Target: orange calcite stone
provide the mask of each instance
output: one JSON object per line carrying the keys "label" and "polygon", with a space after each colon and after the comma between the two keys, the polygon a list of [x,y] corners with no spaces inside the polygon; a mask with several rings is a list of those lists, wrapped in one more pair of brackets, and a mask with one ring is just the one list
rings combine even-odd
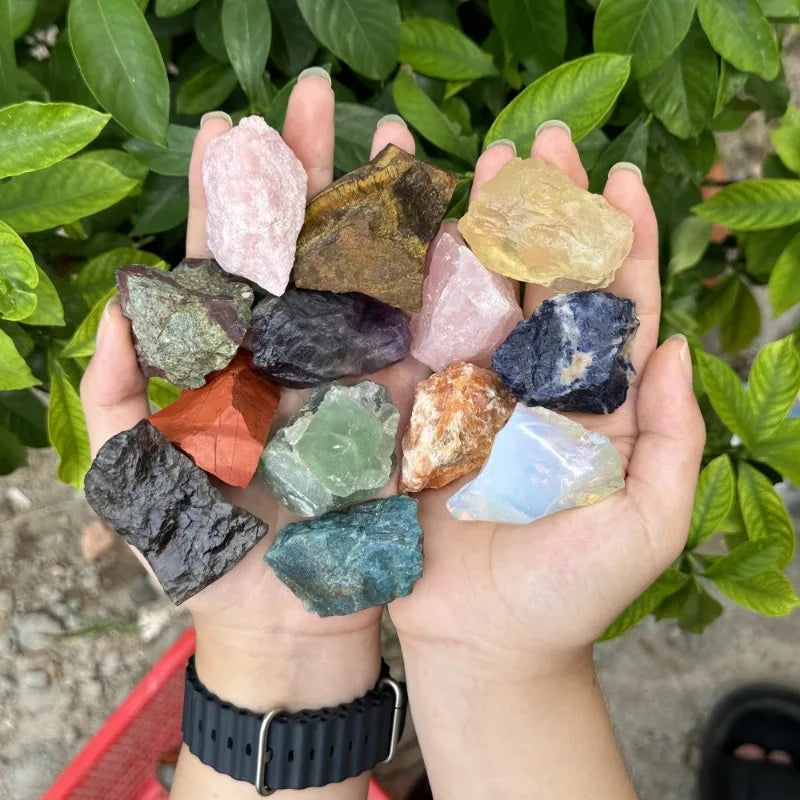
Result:
{"label": "orange calcite stone", "polygon": [[229,366],[210,375],[204,387],[184,391],[174,403],[152,416],[149,421],[202,469],[230,485],[247,488],[256,470],[280,399],[280,389],[260,375],[253,367],[251,354],[241,349]]}
{"label": "orange calcite stone", "polygon": [[516,405],[514,398],[492,371],[463,362],[456,362],[417,385],[410,421],[402,441],[403,455],[399,487],[400,492],[418,492],[426,488],[441,488],[465,474],[482,466],[489,455],[495,435],[505,423]]}

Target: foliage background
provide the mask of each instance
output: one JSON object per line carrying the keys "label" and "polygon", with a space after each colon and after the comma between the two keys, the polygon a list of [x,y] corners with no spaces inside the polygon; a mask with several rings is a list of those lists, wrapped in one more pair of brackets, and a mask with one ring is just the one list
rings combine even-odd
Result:
{"label": "foliage background", "polygon": [[[525,154],[541,121],[557,117],[569,123],[596,192],[613,162],[626,159],[641,166],[659,217],[664,291],[662,335],[683,331],[693,345],[698,393],[710,432],[685,554],[605,633],[616,636],[648,614],[676,618],[684,629],[699,633],[722,612],[716,591],[761,614],[785,615],[800,603],[783,571],[795,553],[795,530],[774,484],[784,479],[800,486],[800,418],[789,415],[800,388],[799,334],[770,343],[758,353],[745,384],[724,359],[705,351],[701,340],[732,356],[745,349],[762,327],[753,287],[766,285],[776,317],[800,302],[800,111],[790,106],[780,55],[783,36],[800,20],[799,0],[185,0],[0,0],[0,473],[11,472],[26,461],[26,447],[54,446],[60,455],[59,478],[80,488],[91,457],[77,390],[118,265],[135,262],[166,268],[181,259],[187,211],[186,171],[200,114],[220,107],[237,117],[257,112],[279,128],[298,72],[317,64],[331,71],[336,98],[336,169],[344,173],[366,160],[374,124],[386,113],[401,113],[417,138],[420,154],[455,171],[460,178],[450,215],[463,213],[477,153],[490,140],[510,137]],[[774,152],[763,159],[762,178],[727,184],[707,177],[718,156],[713,133],[735,130],[757,109],[770,121]],[[150,384],[151,401],[162,407],[176,397],[176,389],[155,378]]]}

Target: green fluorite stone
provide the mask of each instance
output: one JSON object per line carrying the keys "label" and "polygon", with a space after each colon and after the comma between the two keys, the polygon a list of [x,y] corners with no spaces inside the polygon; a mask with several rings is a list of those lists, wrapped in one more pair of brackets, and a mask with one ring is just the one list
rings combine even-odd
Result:
{"label": "green fluorite stone", "polygon": [[275,497],[292,512],[305,516],[317,516],[345,504],[366,499],[386,485],[394,469],[394,451],[399,415],[386,388],[370,381],[363,381],[353,386],[334,383],[317,389],[304,407],[299,410],[268,444],[262,458],[264,478]]}

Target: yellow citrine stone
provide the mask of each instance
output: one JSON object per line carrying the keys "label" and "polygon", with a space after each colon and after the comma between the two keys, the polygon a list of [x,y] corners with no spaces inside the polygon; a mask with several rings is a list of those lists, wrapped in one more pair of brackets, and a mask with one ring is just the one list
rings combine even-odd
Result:
{"label": "yellow citrine stone", "polygon": [[486,183],[471,202],[467,213],[459,222],[459,231],[483,265],[495,272],[522,281],[550,286],[559,291],[571,291],[606,288],[612,281],[614,274],[630,251],[633,243],[633,225],[629,216],[613,207],[604,197],[581,189],[557,167],[536,157],[527,159],[515,158],[508,162],[495,177]]}

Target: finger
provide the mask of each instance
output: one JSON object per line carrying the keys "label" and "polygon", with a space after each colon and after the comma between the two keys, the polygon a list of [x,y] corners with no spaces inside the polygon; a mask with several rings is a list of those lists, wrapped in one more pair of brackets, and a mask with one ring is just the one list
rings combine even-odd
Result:
{"label": "finger", "polygon": [[[530,154],[558,167],[578,186],[583,189],[588,189],[588,176],[581,162],[580,156],[573,141],[569,127],[559,120],[551,120],[541,124],[536,132]],[[532,282],[524,287],[523,312],[527,317],[544,300],[557,294],[551,289]]]}
{"label": "finger", "polygon": [[626,482],[626,491],[643,518],[650,541],[650,547],[660,563],[668,563],[679,554],[685,544],[705,438],[704,422],[692,388],[692,371],[690,351],[684,336],[675,335],[657,349],[647,364],[638,393],[637,411],[639,434],[630,462]]}
{"label": "finger", "polygon": [[123,315],[118,302],[114,298],[106,307],[98,329],[96,350],[84,374],[81,384],[81,398],[89,436],[92,457],[108,439],[120,432],[129,429],[150,415],[146,391],[147,381],[140,371],[131,335],[130,324]]}
{"label": "finger", "polygon": [[225,112],[215,111],[205,114],[201,120],[200,129],[195,137],[189,169],[189,211],[187,223],[186,248],[186,256],[192,258],[214,258],[208,247],[206,227],[207,206],[202,174],[203,160],[206,146],[210,140],[230,130],[232,124],[231,119]]}
{"label": "finger", "polygon": [[335,101],[329,73],[320,67],[312,67],[301,72],[289,98],[283,130],[283,138],[303,165],[308,176],[307,195],[310,199],[331,183],[333,178],[334,146],[334,111]]}
{"label": "finger", "polygon": [[483,185],[496,176],[503,166],[516,156],[516,147],[513,141],[508,139],[502,139],[491,142],[478,159],[475,166],[473,182],[470,193],[471,202]]}
{"label": "finger", "polygon": [[655,214],[639,170],[635,165],[622,162],[611,168],[603,195],[613,206],[627,214],[633,222],[634,240],[631,251],[616,274],[615,278],[608,290],[618,296],[631,299],[635,302],[640,325],[630,345],[630,355],[637,376],[634,380],[634,385],[638,384],[640,375],[657,345],[660,315],[661,291],[658,264],[658,232]]}
{"label": "finger", "polygon": [[393,144],[399,148],[411,154],[415,154],[415,142],[403,119],[396,114],[388,114],[378,121],[373,138],[370,154],[371,160],[389,144]]}

